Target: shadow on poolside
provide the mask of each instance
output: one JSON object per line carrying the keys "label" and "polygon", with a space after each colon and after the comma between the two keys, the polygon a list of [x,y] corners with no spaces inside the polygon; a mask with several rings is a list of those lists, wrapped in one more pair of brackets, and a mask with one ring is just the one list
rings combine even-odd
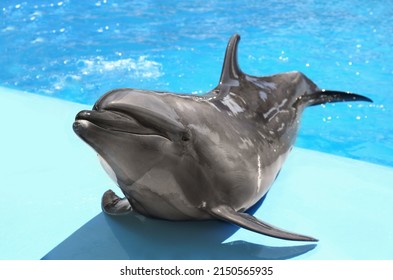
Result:
{"label": "shadow on poolside", "polygon": [[[147,218],[141,215],[111,216],[100,213],[47,254],[43,259],[102,259],[106,260],[115,259],[289,259],[305,253],[315,248],[316,244],[281,247],[272,247],[241,241],[237,241],[223,244],[222,242],[235,233],[239,228],[231,224],[218,221],[202,221],[174,222]],[[250,211],[255,211],[262,202]]]}

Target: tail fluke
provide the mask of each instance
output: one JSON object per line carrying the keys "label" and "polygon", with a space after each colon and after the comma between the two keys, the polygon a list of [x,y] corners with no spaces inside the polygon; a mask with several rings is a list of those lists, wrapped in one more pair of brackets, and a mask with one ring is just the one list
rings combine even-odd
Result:
{"label": "tail fluke", "polygon": [[353,101],[358,101],[373,102],[370,98],[357,94],[346,92],[326,90],[321,90],[308,95],[303,95],[298,98],[298,102],[301,102],[305,107],[328,103],[340,102]]}

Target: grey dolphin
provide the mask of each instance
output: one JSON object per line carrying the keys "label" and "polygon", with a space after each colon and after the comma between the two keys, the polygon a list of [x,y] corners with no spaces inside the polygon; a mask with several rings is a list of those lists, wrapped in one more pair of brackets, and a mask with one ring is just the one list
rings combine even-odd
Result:
{"label": "grey dolphin", "polygon": [[237,62],[237,46],[241,36],[235,34],[230,40],[227,47],[219,85],[211,91],[202,96],[197,96],[131,89],[116,89],[105,94],[97,101],[92,110],[81,111],[76,117],[73,127],[76,134],[97,152],[105,169],[118,185],[126,198],[121,198],[110,190],[103,194],[102,207],[106,213],[116,215],[135,211],[148,216],[171,220],[210,219],[220,219],[262,234],[287,240],[318,241],[314,238],[282,230],[266,223],[245,212],[265,195],[276,178],[295,141],[302,112],[308,106],[330,102],[353,101],[372,101],[367,97],[345,92],[321,90],[302,73],[292,72],[263,77],[250,76],[241,71]]}

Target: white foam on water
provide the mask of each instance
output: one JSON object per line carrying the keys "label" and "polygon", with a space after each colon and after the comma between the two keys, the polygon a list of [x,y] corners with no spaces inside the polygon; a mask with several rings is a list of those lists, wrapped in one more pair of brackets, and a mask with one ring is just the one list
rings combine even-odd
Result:
{"label": "white foam on water", "polygon": [[83,63],[84,67],[80,70],[82,74],[87,75],[114,71],[119,72],[128,72],[130,76],[134,77],[143,78],[157,78],[163,75],[162,66],[161,64],[155,61],[147,59],[147,56],[141,56],[137,59],[128,58],[116,60],[106,60],[103,56],[98,56],[91,59],[82,59],[77,63]]}

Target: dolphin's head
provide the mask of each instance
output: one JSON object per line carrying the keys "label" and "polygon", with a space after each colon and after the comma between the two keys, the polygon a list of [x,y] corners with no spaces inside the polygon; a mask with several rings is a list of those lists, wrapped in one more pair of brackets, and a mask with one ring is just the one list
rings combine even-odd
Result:
{"label": "dolphin's head", "polygon": [[75,133],[94,149],[98,154],[104,167],[111,177],[121,186],[132,184],[155,166],[170,164],[178,158],[183,144],[189,140],[189,132],[180,121],[175,111],[161,99],[159,94],[150,92],[127,89],[119,89],[107,93],[97,101],[92,110],[81,111],[77,115],[73,127]]}

